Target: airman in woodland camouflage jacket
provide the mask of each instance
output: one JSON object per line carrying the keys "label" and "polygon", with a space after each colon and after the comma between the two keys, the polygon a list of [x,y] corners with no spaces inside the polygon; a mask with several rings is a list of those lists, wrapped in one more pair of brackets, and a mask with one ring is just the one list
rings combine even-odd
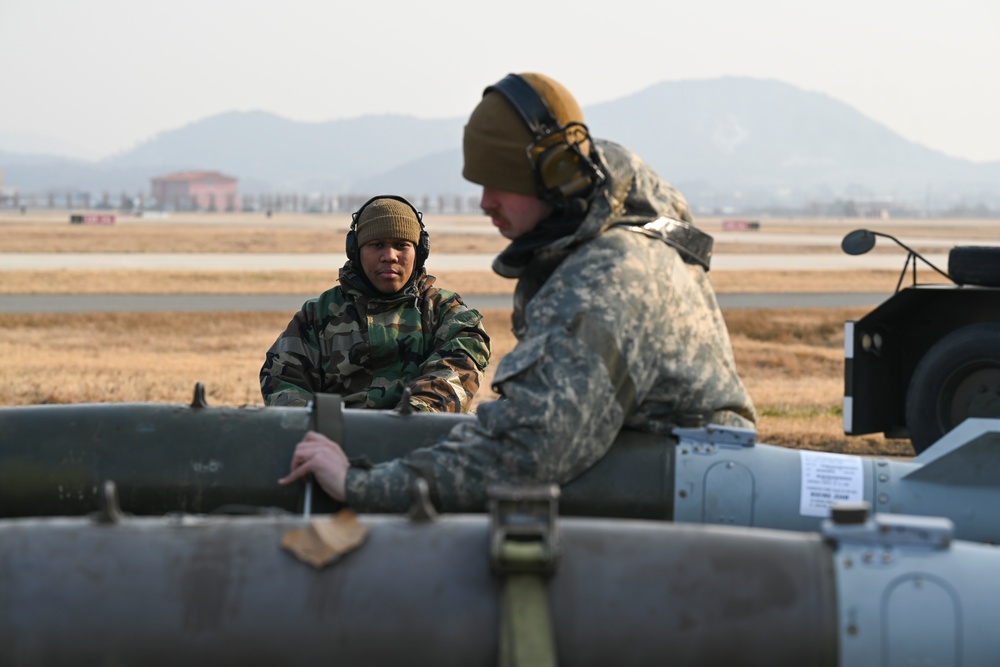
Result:
{"label": "airman in woodland camouflage jacket", "polygon": [[640,226],[661,218],[692,220],[684,198],[634,154],[612,142],[598,141],[595,150],[608,177],[575,232],[524,252],[516,240],[494,263],[495,272],[519,279],[515,297],[514,323],[519,345],[500,361],[493,383],[501,399],[480,404],[475,421],[457,426],[443,442],[367,470],[350,467],[346,479],[346,502],[359,510],[401,511],[408,505],[413,476],[426,478],[436,504],[443,509],[484,510],[489,483],[568,483],[604,456],[622,427],[668,436],[675,425],[695,419],[753,428],[757,413],[736,369],[730,339],[704,266],[686,259],[676,248]]}
{"label": "airman in woodland camouflage jacket", "polygon": [[346,407],[391,409],[399,405],[405,387],[411,390],[410,406],[422,411],[468,411],[490,357],[489,337],[482,326],[482,314],[467,307],[457,293],[434,287],[435,279],[421,267],[412,283],[398,295],[374,295],[349,262],[340,271],[339,285],[306,302],[267,352],[260,374],[262,393],[267,406],[304,406],[317,392],[341,394]]}

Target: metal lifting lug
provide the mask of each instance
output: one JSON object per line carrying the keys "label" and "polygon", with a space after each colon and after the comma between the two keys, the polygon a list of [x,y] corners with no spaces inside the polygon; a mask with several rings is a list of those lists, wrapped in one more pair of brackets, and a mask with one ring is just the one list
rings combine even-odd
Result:
{"label": "metal lifting lug", "polygon": [[756,430],[710,423],[704,426],[695,428],[674,428],[672,432],[682,444],[695,445],[699,444],[706,445],[725,445],[739,447],[753,447],[756,443]]}
{"label": "metal lifting lug", "polygon": [[528,573],[550,575],[555,571],[558,552],[558,537],[557,524],[559,489],[558,485],[521,486],[493,485],[488,490],[491,519],[490,554],[491,567],[494,573],[501,575]]}
{"label": "metal lifting lug", "polygon": [[826,540],[837,545],[860,545],[889,548],[904,547],[937,550],[948,549],[953,539],[954,525],[951,520],[943,517],[890,514],[877,513],[869,517],[867,509],[855,504],[850,507],[834,506],[831,510],[831,518],[823,522],[822,533]]}
{"label": "metal lifting lug", "polygon": [[96,521],[103,524],[116,524],[121,523],[124,515],[120,507],[116,485],[114,481],[106,480],[101,487],[101,492],[99,496],[100,507],[95,517]]}
{"label": "metal lifting lug", "polygon": [[410,401],[412,393],[409,387],[404,387],[402,394],[401,399],[396,409],[399,414],[406,415],[412,414],[416,411]]}
{"label": "metal lifting lug", "polygon": [[199,381],[195,384],[193,399],[189,407],[196,409],[204,408],[208,407],[205,394],[205,388],[203,383]]}
{"label": "metal lifting lug", "polygon": [[423,523],[435,521],[439,515],[431,502],[429,486],[426,480],[421,477],[417,477],[414,482],[412,489],[412,501],[408,513],[410,520],[415,523]]}

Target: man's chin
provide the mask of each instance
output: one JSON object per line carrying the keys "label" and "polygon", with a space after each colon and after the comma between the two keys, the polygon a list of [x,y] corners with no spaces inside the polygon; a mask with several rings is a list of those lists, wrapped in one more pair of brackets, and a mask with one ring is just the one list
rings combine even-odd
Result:
{"label": "man's chin", "polygon": [[376,278],[368,277],[373,286],[379,291],[386,294],[392,294],[402,289],[403,281],[393,281],[384,279],[379,277]]}

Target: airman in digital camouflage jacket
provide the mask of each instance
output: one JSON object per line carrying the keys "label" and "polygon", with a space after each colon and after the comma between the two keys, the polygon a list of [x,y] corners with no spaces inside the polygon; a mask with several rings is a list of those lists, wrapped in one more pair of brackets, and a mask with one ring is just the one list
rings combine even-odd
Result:
{"label": "airman in digital camouflage jacket", "polygon": [[637,156],[615,143],[598,141],[592,153],[608,177],[573,232],[526,251],[516,241],[494,262],[494,271],[519,280],[515,296],[514,322],[519,344],[499,363],[493,383],[501,399],[480,404],[475,421],[457,426],[443,442],[367,470],[350,467],[346,479],[346,502],[361,510],[400,511],[407,506],[414,476],[426,478],[436,504],[443,509],[485,510],[487,485],[494,483],[568,483],[604,456],[622,427],[666,435],[679,423],[690,423],[693,419],[752,428],[757,418],[753,403],[736,369],[728,333],[705,267],[642,226],[660,218],[691,222],[686,200]]}

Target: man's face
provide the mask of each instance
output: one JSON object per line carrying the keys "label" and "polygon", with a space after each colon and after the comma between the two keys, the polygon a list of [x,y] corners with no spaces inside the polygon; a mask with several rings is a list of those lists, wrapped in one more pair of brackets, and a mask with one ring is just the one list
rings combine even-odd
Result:
{"label": "man's face", "polygon": [[398,239],[380,239],[369,242],[360,248],[360,256],[362,267],[367,277],[374,287],[385,294],[391,294],[400,290],[408,281],[413,272],[416,255],[415,247],[412,242]]}
{"label": "man's face", "polygon": [[504,238],[513,240],[534,229],[539,222],[549,216],[553,211],[552,207],[533,196],[503,191],[484,186],[480,205],[484,213],[491,217],[493,223]]}

